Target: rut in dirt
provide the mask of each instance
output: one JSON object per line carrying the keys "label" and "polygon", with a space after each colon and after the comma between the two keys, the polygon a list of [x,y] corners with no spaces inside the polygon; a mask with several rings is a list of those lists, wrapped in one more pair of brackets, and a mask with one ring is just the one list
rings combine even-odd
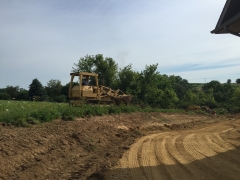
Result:
{"label": "rut in dirt", "polygon": [[134,179],[143,180],[178,179],[239,179],[240,175],[240,120],[236,120],[234,121],[223,122],[200,129],[180,131],[176,132],[176,131],[162,133],[146,136],[137,141],[123,157],[120,161],[119,166],[112,169],[107,175],[106,179],[119,179],[130,180]]}

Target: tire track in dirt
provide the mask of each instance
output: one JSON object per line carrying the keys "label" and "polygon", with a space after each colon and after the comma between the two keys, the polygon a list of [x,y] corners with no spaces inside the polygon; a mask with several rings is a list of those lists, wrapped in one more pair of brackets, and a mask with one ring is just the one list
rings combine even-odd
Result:
{"label": "tire track in dirt", "polygon": [[173,171],[178,172],[178,174],[177,174],[175,179],[181,177],[190,178],[192,177],[192,173],[188,168],[183,165],[188,163],[189,162],[184,159],[186,158],[182,156],[177,149],[176,144],[177,143],[176,141],[179,136],[180,135],[174,135],[174,136],[169,138],[169,143],[167,143],[167,147],[169,154],[173,157],[171,158],[175,159],[175,164],[177,164],[177,166],[175,166],[180,168]]}
{"label": "tire track in dirt", "polygon": [[[221,170],[223,174],[230,173],[230,178],[237,170],[238,172],[239,167],[235,166],[235,164],[233,163],[233,159],[230,157],[224,154],[224,151],[222,151],[222,153],[221,158],[219,158],[217,162],[215,160],[215,162],[219,167],[217,168],[221,169]],[[209,139],[206,138],[206,134],[202,134],[204,135],[200,135],[199,137],[200,147],[202,144],[202,146],[204,145],[203,142],[207,142],[208,146],[207,144],[206,149],[204,149],[203,153],[207,155],[211,159],[212,156],[216,156],[219,152],[220,154],[221,152],[216,151],[216,148],[212,146],[211,141],[209,144]],[[225,171],[225,167],[229,167],[226,172]],[[225,161],[225,159],[228,159],[228,161]],[[236,161],[234,162],[236,163],[238,162]]]}
{"label": "tire track in dirt", "polygon": [[[239,179],[240,175],[240,120],[236,120],[232,121],[226,121],[204,127],[200,129],[195,128],[190,130],[174,131],[150,135],[144,137],[138,140],[123,157],[120,161],[120,164],[109,172],[111,175],[115,173],[114,179],[130,180],[134,179],[145,180],[176,179]],[[107,174],[106,179],[111,179],[109,175]],[[124,174],[124,176],[119,177],[119,174]]]}
{"label": "tire track in dirt", "polygon": [[[155,152],[156,158],[157,158],[160,165],[165,164],[169,164],[174,163],[173,158],[172,160],[168,153],[166,147],[166,141],[168,137],[167,133],[164,137],[164,134],[163,136],[159,136],[156,140],[156,144],[155,148],[156,146]],[[171,168],[170,170],[168,166],[167,166],[163,168],[165,169],[164,170],[159,176],[159,177],[163,177],[169,179],[173,178],[174,177],[173,174],[169,173],[170,171],[171,173]]]}

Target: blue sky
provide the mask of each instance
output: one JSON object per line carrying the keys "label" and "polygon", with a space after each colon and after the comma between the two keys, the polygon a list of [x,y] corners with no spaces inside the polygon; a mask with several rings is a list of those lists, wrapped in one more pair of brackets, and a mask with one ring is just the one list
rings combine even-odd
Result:
{"label": "blue sky", "polygon": [[153,0],[149,1],[143,0],[60,0],[9,0],[0,0],[0,89],[8,85],[19,86],[27,89],[35,77],[45,86],[50,79],[59,79],[63,85],[69,82],[70,78],[69,74],[73,66],[79,59],[87,54],[91,55],[102,54],[106,57],[112,57],[118,64],[120,68],[132,64],[134,70],[141,71],[148,65],[158,63],[158,70],[161,74],[178,75],[190,82],[198,82],[202,83],[217,80],[223,83],[230,79],[234,81],[240,77],[240,42],[238,37],[230,35],[216,35],[210,33],[215,27],[226,0],[197,1],[187,0]]}

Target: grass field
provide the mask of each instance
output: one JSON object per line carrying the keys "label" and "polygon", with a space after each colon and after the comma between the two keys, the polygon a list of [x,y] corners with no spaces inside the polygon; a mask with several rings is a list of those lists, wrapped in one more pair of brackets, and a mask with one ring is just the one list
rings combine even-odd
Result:
{"label": "grass field", "polygon": [[135,106],[113,106],[87,105],[85,104],[78,107],[72,107],[65,103],[59,103],[41,102],[19,101],[8,101],[0,100],[0,122],[11,124],[17,126],[29,126],[30,124],[34,124],[51,121],[59,118],[63,120],[73,120],[77,117],[94,116],[100,116],[106,114],[131,113],[129,112],[183,112],[183,110],[167,109],[162,109],[150,108],[150,107],[142,109],[142,108]]}

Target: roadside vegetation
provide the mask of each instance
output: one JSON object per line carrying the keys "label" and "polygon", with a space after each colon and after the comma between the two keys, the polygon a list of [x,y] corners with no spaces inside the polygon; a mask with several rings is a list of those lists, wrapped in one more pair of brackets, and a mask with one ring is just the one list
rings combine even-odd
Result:
{"label": "roadside vegetation", "polygon": [[143,108],[136,106],[117,106],[97,105],[93,105],[83,104],[79,106],[75,107],[70,106],[66,103],[39,102],[24,101],[0,100],[0,122],[17,126],[28,126],[32,124],[36,124],[51,121],[55,119],[61,119],[67,121],[73,120],[78,117],[99,116],[111,114],[127,113],[134,112],[176,112],[180,113],[183,112],[182,110],[153,108],[149,107]]}
{"label": "roadside vegetation", "polygon": [[[189,83],[187,79],[184,79],[179,76],[162,74],[158,71],[158,64],[146,65],[145,69],[139,72],[134,70],[131,64],[123,68],[119,68],[117,63],[113,59],[109,57],[104,58],[100,53],[96,55],[87,55],[74,64],[72,72],[84,71],[97,73],[99,76],[99,85],[107,86],[113,89],[119,89],[128,94],[133,95],[132,106],[99,106],[83,105],[79,108],[69,107],[67,102],[69,101],[68,97],[69,83],[62,85],[60,80],[54,79],[49,80],[45,86],[37,79],[33,79],[29,86],[28,90],[15,86],[10,86],[0,89],[0,117],[0,121],[16,125],[20,125],[43,122],[49,121],[53,119],[60,118],[64,120],[71,120],[77,117],[84,117],[88,115],[101,115],[106,114],[138,111],[142,112],[151,111],[172,111],[168,109],[186,109],[190,106],[206,106],[214,110],[217,114],[236,113],[240,112],[240,77],[233,84],[229,78],[225,83],[221,83],[217,81],[213,81],[206,83]],[[90,85],[94,83],[94,80],[90,80]]]}

